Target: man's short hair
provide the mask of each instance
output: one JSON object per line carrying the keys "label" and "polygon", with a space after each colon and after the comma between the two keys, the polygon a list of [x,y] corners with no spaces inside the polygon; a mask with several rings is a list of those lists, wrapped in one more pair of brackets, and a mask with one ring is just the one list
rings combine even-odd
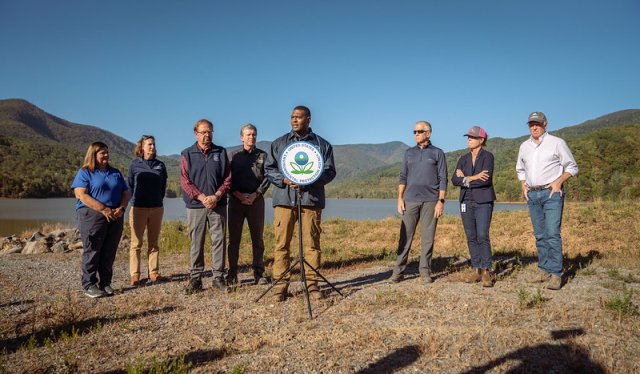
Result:
{"label": "man's short hair", "polygon": [[432,131],[432,129],[431,125],[428,121],[422,120],[418,121],[417,120],[416,124],[420,123],[424,123],[428,129],[428,131]]}
{"label": "man's short hair", "polygon": [[256,127],[252,124],[250,123],[244,124],[246,125],[241,126],[240,130],[240,134],[242,137],[244,129],[250,129],[255,131],[257,137],[258,132]]}
{"label": "man's short hair", "polygon": [[199,125],[203,123],[205,123],[209,125],[212,131],[213,129],[213,123],[208,120],[203,118],[203,119],[198,120],[195,124],[193,129],[195,133],[196,132]]}
{"label": "man's short hair", "polygon": [[294,108],[293,111],[297,110],[301,110],[305,111],[306,114],[309,118],[311,115],[311,113],[309,108],[305,106],[299,105]]}

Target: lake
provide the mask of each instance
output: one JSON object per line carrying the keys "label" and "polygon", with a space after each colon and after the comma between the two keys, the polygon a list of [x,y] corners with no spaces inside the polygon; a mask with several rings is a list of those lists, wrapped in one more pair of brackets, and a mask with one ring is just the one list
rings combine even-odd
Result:
{"label": "lake", "polygon": [[[63,223],[71,226],[75,224],[75,198],[52,198],[50,199],[0,199],[0,236],[6,236],[20,233],[25,230],[39,227],[44,223]],[[376,220],[396,216],[396,199],[327,199],[326,208],[323,212],[323,219],[338,218],[357,220]],[[184,203],[181,198],[165,199],[165,209],[164,220],[186,220],[186,214]],[[497,203],[495,207],[496,211],[523,210],[527,208],[525,203]],[[448,200],[445,206],[445,214],[459,215],[459,205],[457,200]],[[270,197],[266,202],[265,223],[272,223],[273,217],[273,210]]]}

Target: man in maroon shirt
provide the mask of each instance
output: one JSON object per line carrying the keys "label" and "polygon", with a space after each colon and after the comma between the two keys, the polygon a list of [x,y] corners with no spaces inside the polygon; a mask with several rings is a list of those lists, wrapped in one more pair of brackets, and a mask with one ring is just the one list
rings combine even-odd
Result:
{"label": "man in maroon shirt", "polygon": [[213,287],[223,290],[227,287],[224,280],[226,243],[227,195],[230,187],[231,177],[230,165],[225,148],[212,144],[213,136],[213,124],[205,119],[201,119],[194,125],[194,134],[197,140],[193,145],[183,150],[181,154],[180,177],[183,196],[187,210],[187,221],[189,229],[191,270],[190,282],[185,291],[189,294],[202,290],[202,274],[204,270],[204,248],[206,229],[209,225],[212,246],[213,264],[212,268],[213,278]]}

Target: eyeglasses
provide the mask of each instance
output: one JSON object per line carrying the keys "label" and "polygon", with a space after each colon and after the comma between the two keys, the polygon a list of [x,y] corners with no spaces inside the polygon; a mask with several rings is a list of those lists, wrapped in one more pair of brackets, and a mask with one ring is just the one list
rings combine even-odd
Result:
{"label": "eyeglasses", "polygon": [[413,130],[413,134],[422,134],[428,132],[428,130]]}
{"label": "eyeglasses", "polygon": [[204,135],[208,134],[209,135],[213,134],[213,131],[196,131],[197,134]]}

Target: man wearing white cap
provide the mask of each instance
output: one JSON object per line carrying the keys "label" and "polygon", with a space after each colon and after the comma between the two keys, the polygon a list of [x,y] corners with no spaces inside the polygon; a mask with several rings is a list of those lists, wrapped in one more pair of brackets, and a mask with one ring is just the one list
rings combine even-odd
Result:
{"label": "man wearing white cap", "polygon": [[528,122],[531,137],[520,145],[516,166],[517,175],[520,181],[523,193],[528,205],[535,236],[539,259],[538,272],[530,281],[542,283],[548,280],[547,289],[558,290],[562,287],[562,249],[561,228],[562,214],[564,203],[563,183],[572,176],[576,175],[579,170],[574,158],[565,141],[546,132],[548,124],[545,114],[541,112],[534,112],[529,115]]}

